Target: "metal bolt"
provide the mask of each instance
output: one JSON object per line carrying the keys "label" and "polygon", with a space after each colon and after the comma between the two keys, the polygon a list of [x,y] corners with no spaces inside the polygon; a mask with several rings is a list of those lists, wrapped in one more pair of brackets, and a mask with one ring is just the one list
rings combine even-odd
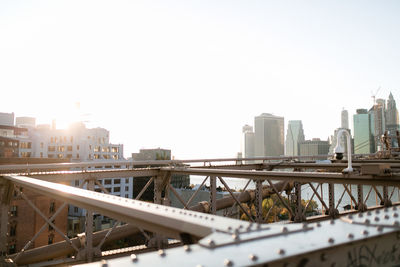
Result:
{"label": "metal bolt", "polygon": [[361,233],[364,235],[368,235],[369,234],[367,230],[363,230]]}
{"label": "metal bolt", "polygon": [[387,221],[390,217],[388,215],[385,215],[384,217]]}
{"label": "metal bolt", "polygon": [[224,260],[224,265],[227,266],[233,266],[233,262],[231,260],[227,259]]}
{"label": "metal bolt", "polygon": [[165,251],[161,249],[159,251],[158,249],[158,254],[162,257],[166,256]]}
{"label": "metal bolt", "polygon": [[283,249],[278,249],[278,251],[277,251],[279,255],[284,255],[285,254],[285,250]]}
{"label": "metal bolt", "polygon": [[102,260],[101,262],[101,266],[103,267],[107,267],[108,265],[106,260]]}
{"label": "metal bolt", "polygon": [[231,231],[232,229],[232,227],[230,225],[228,228],[228,231]]}
{"label": "metal bolt", "polygon": [[351,215],[348,215],[349,220],[350,219],[353,219],[353,215],[349,214]]}
{"label": "metal bolt", "polygon": [[393,216],[395,218],[399,217],[398,216],[398,213],[394,213]]}
{"label": "metal bolt", "polygon": [[190,246],[186,245],[183,246],[183,247],[186,252],[190,252],[191,250]]}
{"label": "metal bolt", "polygon": [[374,220],[375,222],[379,222],[380,219],[377,217],[375,217]]}
{"label": "metal bolt", "polygon": [[396,221],[392,224],[395,226],[399,226],[400,225],[398,221]]}
{"label": "metal bolt", "polygon": [[383,231],[383,227],[382,226],[378,226],[377,229],[378,232],[382,232]]}
{"label": "metal bolt", "polygon": [[328,241],[331,245],[332,244],[334,243],[334,239],[333,238],[329,238]]}
{"label": "metal bolt", "polygon": [[355,236],[351,233],[350,233],[347,235],[349,239],[353,239],[354,237]]}
{"label": "metal bolt", "polygon": [[137,262],[138,260],[137,256],[135,255],[137,254],[131,254],[130,257],[132,262]]}
{"label": "metal bolt", "polygon": [[370,224],[370,220],[368,219],[367,219],[365,220],[365,224],[368,224],[366,225]]}
{"label": "metal bolt", "polygon": [[258,257],[256,255],[252,254],[250,254],[249,257],[250,260],[253,261],[257,261],[258,259]]}
{"label": "metal bolt", "polygon": [[359,218],[362,218],[363,216],[362,212],[361,214],[360,212],[358,215]]}
{"label": "metal bolt", "polygon": [[287,233],[288,231],[287,227],[282,227],[282,231],[283,233]]}
{"label": "metal bolt", "polygon": [[330,224],[332,225],[336,223],[335,222],[334,220],[330,220]]}
{"label": "metal bolt", "polygon": [[239,236],[237,234],[233,234],[232,236],[233,240],[238,241],[239,240]]}
{"label": "metal bolt", "polygon": [[213,240],[209,239],[208,241],[208,245],[211,246],[215,246],[215,242]]}
{"label": "metal bolt", "polygon": [[368,211],[367,214],[369,216],[371,216],[372,213],[370,212],[372,211]]}
{"label": "metal bolt", "polygon": [[321,225],[319,222],[317,223],[316,224],[317,227],[321,227]]}

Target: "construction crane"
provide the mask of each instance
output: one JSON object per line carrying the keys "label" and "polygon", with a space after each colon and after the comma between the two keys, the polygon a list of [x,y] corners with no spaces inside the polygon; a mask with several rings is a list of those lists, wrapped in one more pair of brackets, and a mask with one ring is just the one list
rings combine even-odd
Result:
{"label": "construction crane", "polygon": [[371,92],[371,96],[373,99],[373,105],[375,105],[376,101],[376,96],[380,90],[381,89],[380,85],[377,90],[376,90],[374,94],[372,90]]}

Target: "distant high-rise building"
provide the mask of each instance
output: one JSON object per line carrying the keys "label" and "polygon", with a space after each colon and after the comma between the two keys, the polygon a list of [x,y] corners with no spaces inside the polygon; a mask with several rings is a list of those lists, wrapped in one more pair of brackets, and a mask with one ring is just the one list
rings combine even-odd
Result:
{"label": "distant high-rise building", "polygon": [[354,154],[369,154],[375,152],[374,147],[374,140],[372,132],[373,130],[371,123],[371,114],[365,109],[358,109],[356,114],[353,115],[354,131]]}
{"label": "distant high-rise building", "polygon": [[14,113],[6,113],[0,112],[0,125],[7,126],[14,126]]}
{"label": "distant high-rise building", "polygon": [[255,134],[253,130],[253,127],[249,125],[245,125],[242,129],[243,136],[242,137],[242,156],[245,158],[250,158],[255,156]]}
{"label": "distant high-rise building", "polygon": [[284,119],[285,118],[266,113],[264,113],[259,116],[255,116],[255,156],[265,157],[266,156],[280,156],[284,154]]}
{"label": "distant high-rise building", "polygon": [[290,120],[288,124],[288,127],[286,137],[286,150],[285,155],[290,156],[296,156],[300,155],[299,146],[299,142],[303,142],[305,139],[303,127],[302,122],[301,120]]}
{"label": "distant high-rise building", "polygon": [[375,104],[369,111],[369,112],[371,116],[371,121],[372,133],[374,137],[375,149],[375,151],[379,151],[379,150],[383,149],[381,142],[381,137],[384,133],[386,129],[385,110],[385,100],[383,99],[377,99]]}
{"label": "distant high-rise building", "polygon": [[32,127],[32,128],[36,127],[36,118],[32,117],[16,117],[16,126],[19,127]]}
{"label": "distant high-rise building", "polygon": [[398,113],[396,106],[396,103],[392,94],[391,92],[387,101],[386,114],[386,125],[394,125],[399,124],[399,120]]}
{"label": "distant high-rise building", "polygon": [[299,155],[302,156],[311,156],[324,155],[328,155],[330,145],[328,141],[322,141],[318,138],[315,138],[311,140],[303,141],[299,142]]}
{"label": "distant high-rise building", "polygon": [[349,118],[348,111],[344,109],[343,109],[341,113],[341,128],[348,129],[349,129]]}

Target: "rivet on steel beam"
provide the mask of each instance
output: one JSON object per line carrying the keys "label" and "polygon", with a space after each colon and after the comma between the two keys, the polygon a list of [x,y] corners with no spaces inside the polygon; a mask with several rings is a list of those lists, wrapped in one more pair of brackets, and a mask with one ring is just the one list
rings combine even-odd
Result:
{"label": "rivet on steel beam", "polygon": [[363,230],[361,233],[364,235],[368,235],[369,233],[367,230]]}
{"label": "rivet on steel beam", "polygon": [[208,241],[208,245],[211,246],[215,246],[215,242],[213,240],[209,239]]}
{"label": "rivet on steel beam", "polygon": [[353,215],[349,214],[351,215],[348,215],[349,220],[350,219],[353,219]]}
{"label": "rivet on steel beam", "polygon": [[378,232],[382,232],[383,231],[383,227],[382,226],[378,226],[377,229]]}
{"label": "rivet on steel beam", "polygon": [[230,230],[231,232],[232,228],[230,225],[227,229],[228,229],[229,232]]}
{"label": "rivet on steel beam", "polygon": [[380,214],[380,211],[378,210],[375,211],[376,214]]}
{"label": "rivet on steel beam", "polygon": [[165,251],[161,249],[159,251],[158,249],[158,254],[162,257],[166,256]]}
{"label": "rivet on steel beam", "polygon": [[329,238],[328,241],[331,245],[332,244],[334,243],[334,239],[333,238]]}
{"label": "rivet on steel beam", "polygon": [[186,252],[190,252],[191,250],[190,246],[188,245],[184,245],[183,247]]}
{"label": "rivet on steel beam", "polygon": [[392,224],[395,226],[399,226],[400,225],[398,221],[396,221]]}
{"label": "rivet on steel beam", "polygon": [[393,211],[396,211],[397,209],[397,207],[395,206],[393,206]]}
{"label": "rivet on steel beam", "polygon": [[234,241],[238,241],[239,239],[239,235],[235,234],[233,234],[232,237]]}
{"label": "rivet on steel beam", "polygon": [[231,260],[227,259],[224,260],[224,265],[227,266],[233,266],[233,262]]}
{"label": "rivet on steel beam", "polygon": [[249,257],[250,260],[253,261],[257,261],[258,259],[258,257],[256,255],[252,254],[250,254]]}
{"label": "rivet on steel beam", "polygon": [[332,220],[330,220],[330,224],[332,225],[336,223],[335,222],[332,218]]}
{"label": "rivet on steel beam", "polygon": [[363,214],[361,213],[359,213],[358,216],[359,218],[363,218]]}
{"label": "rivet on steel beam", "polygon": [[380,219],[377,217],[375,217],[374,220],[375,222],[379,222]]}
{"label": "rivet on steel beam", "polygon": [[365,220],[365,224],[368,224],[366,225],[370,224],[370,220],[368,219],[367,219]]}
{"label": "rivet on steel beam", "polygon": [[350,233],[346,236],[350,239],[353,239],[354,237],[355,236],[351,233]]}
{"label": "rivet on steel beam", "polygon": [[288,231],[287,227],[282,227],[281,231],[284,233],[287,233]]}
{"label": "rivet on steel beam", "polygon": [[387,214],[386,216],[385,214],[384,219],[388,220],[390,218]]}
{"label": "rivet on steel beam", "polygon": [[303,223],[302,226],[303,229],[307,229],[308,225],[307,223]]}
{"label": "rivet on steel beam", "polygon": [[398,213],[394,213],[393,216],[395,218],[399,217],[398,216]]}
{"label": "rivet on steel beam", "polygon": [[101,262],[101,266],[103,267],[107,267],[108,265],[106,260],[102,260]]}
{"label": "rivet on steel beam", "polygon": [[283,249],[278,249],[277,253],[280,255],[284,255],[285,254],[285,250]]}
{"label": "rivet on steel beam", "polygon": [[368,211],[367,214],[369,216],[371,216],[372,213],[370,212],[372,211]]}
{"label": "rivet on steel beam", "polygon": [[138,260],[137,256],[135,255],[137,254],[131,254],[130,257],[132,262],[137,262]]}
{"label": "rivet on steel beam", "polygon": [[316,224],[317,227],[321,227],[321,225],[319,222],[317,223]]}

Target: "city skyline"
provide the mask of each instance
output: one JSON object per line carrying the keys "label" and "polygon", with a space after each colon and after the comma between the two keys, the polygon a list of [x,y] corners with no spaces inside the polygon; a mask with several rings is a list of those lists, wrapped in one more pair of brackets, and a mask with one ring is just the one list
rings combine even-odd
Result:
{"label": "city skyline", "polygon": [[0,33],[3,38],[0,44],[0,84],[3,99],[0,112],[15,112],[16,116],[35,116],[38,123],[49,123],[56,117],[60,128],[75,120],[87,121],[88,127],[103,127],[110,130],[112,143],[124,143],[125,156],[142,148],[162,147],[172,149],[175,158],[234,157],[240,149],[241,127],[253,121],[254,116],[267,112],[282,116],[287,120],[302,120],[305,137],[326,140],[340,124],[340,113],[343,107],[349,111],[350,118],[361,108],[369,109],[372,105],[372,95],[382,88],[375,97],[387,99],[390,91],[399,104],[400,38],[396,30],[400,27],[400,2],[356,1],[341,3],[312,3],[304,1],[254,2],[206,2],[162,1],[147,3],[92,1],[79,2],[63,1],[21,2],[5,1],[0,4]]}

